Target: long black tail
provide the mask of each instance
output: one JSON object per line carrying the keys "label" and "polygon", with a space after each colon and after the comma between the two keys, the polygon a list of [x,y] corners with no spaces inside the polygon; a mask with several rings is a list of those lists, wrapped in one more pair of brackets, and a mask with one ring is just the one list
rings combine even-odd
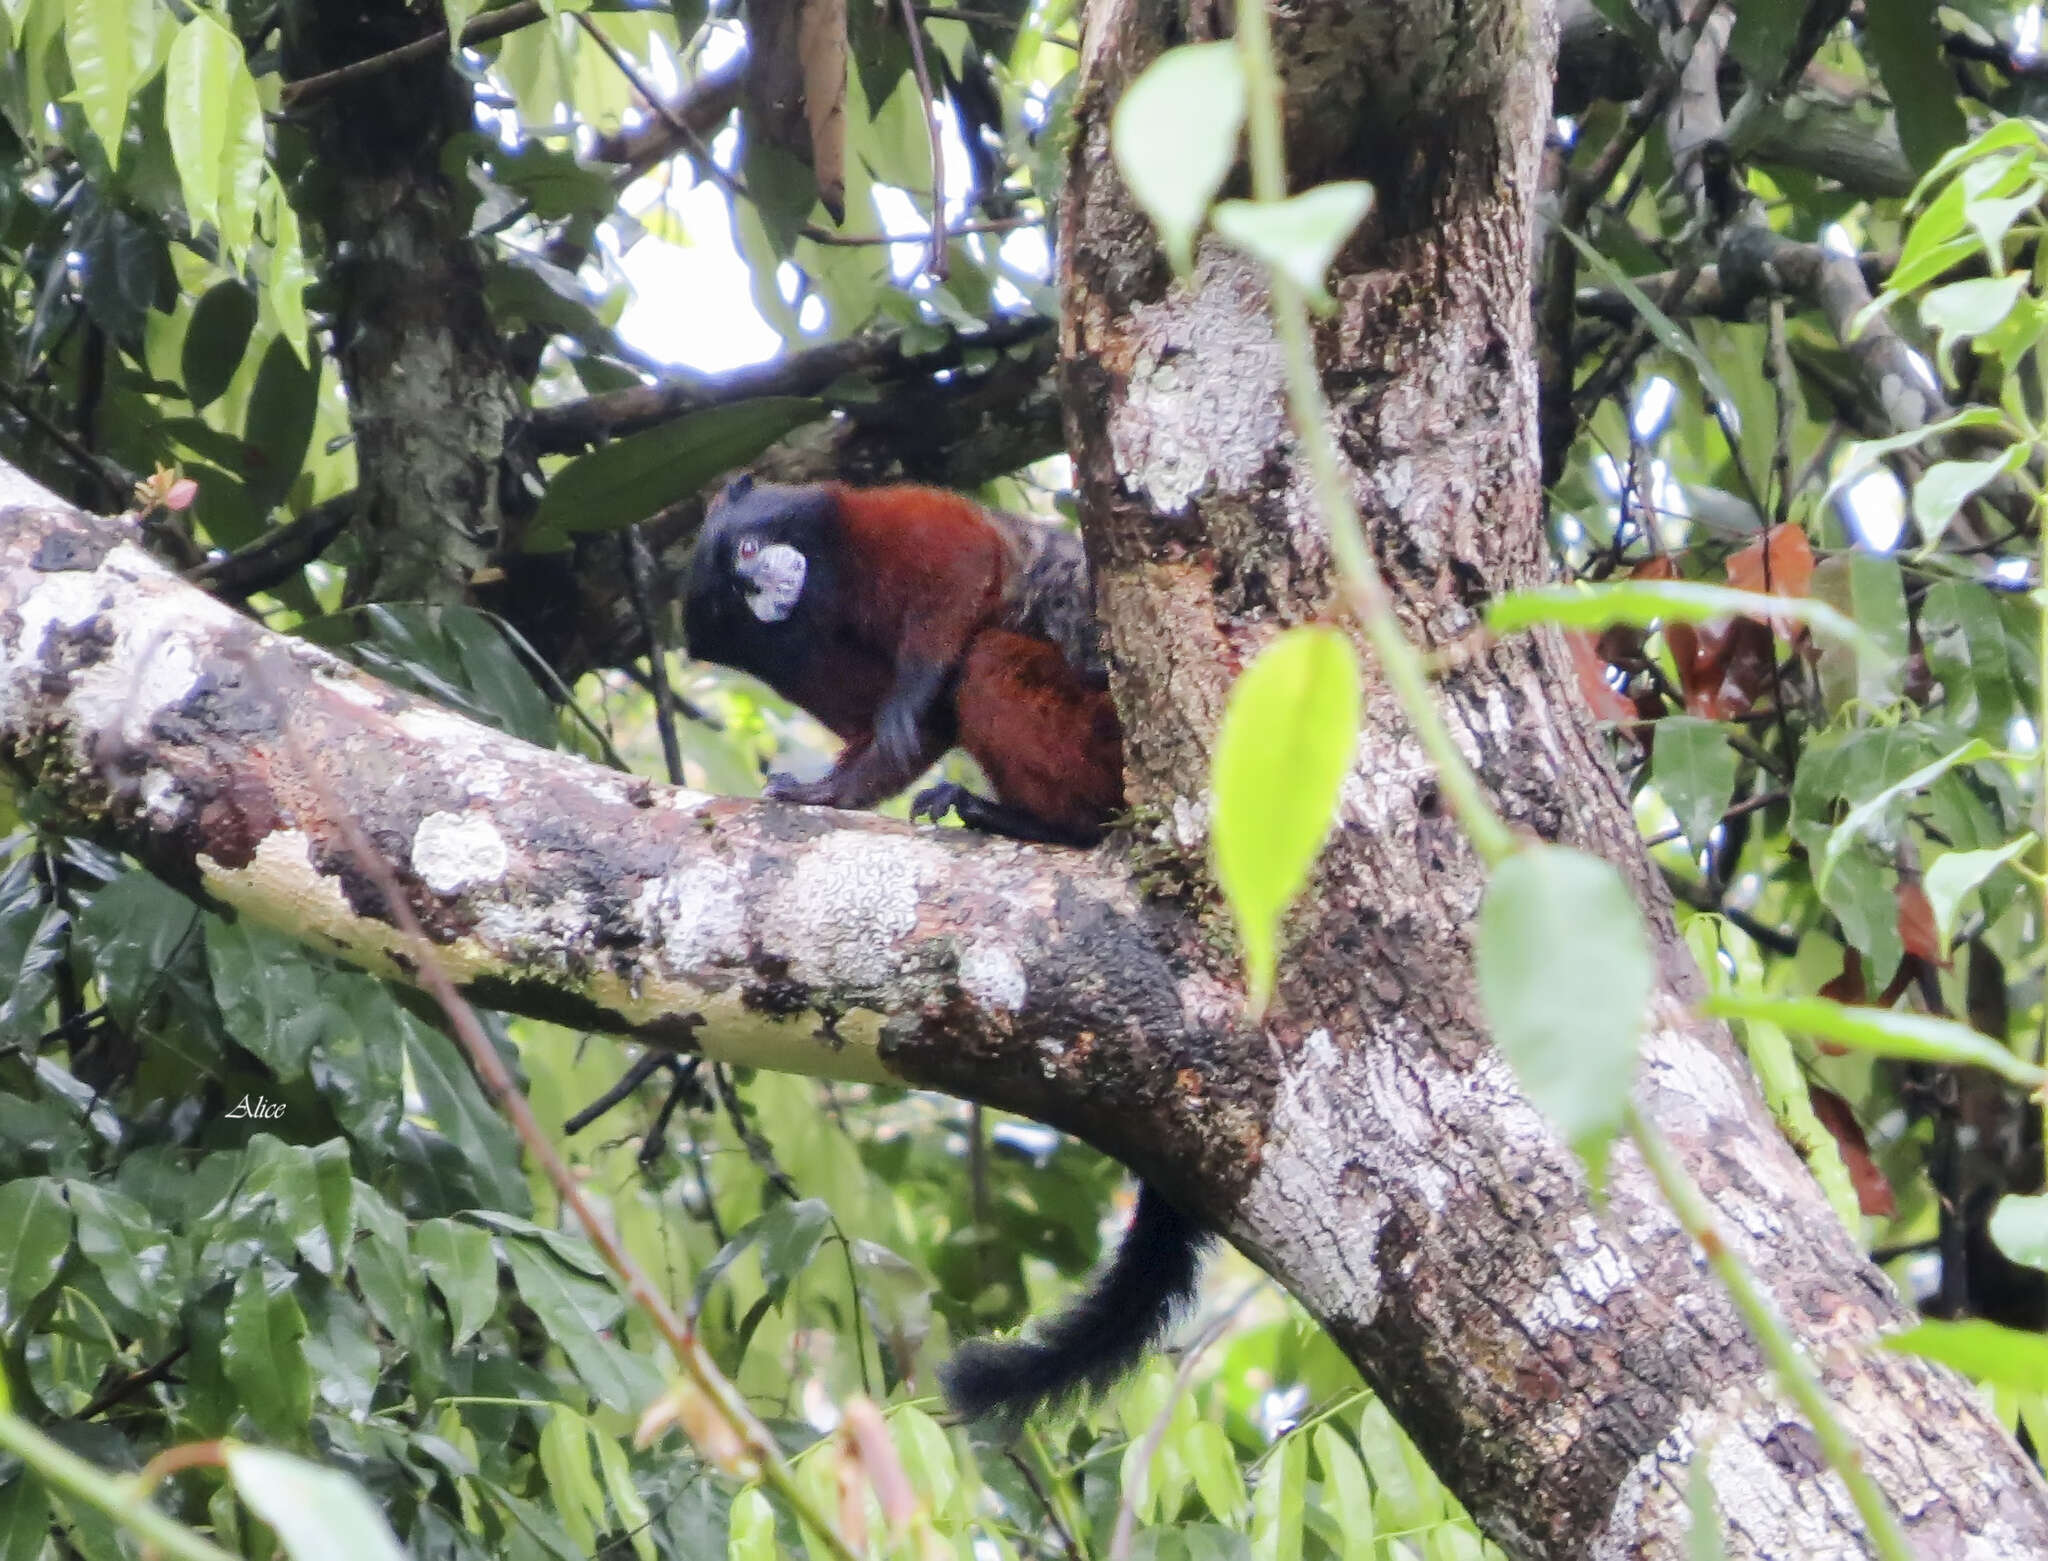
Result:
{"label": "long black tail", "polygon": [[1005,1341],[974,1339],[958,1348],[941,1371],[941,1384],[951,1406],[966,1419],[989,1418],[1014,1427],[1040,1407],[1084,1389],[1099,1391],[1129,1369],[1170,1327],[1194,1295],[1210,1233],[1178,1211],[1150,1186],[1141,1184],[1133,1217],[1111,1261],[1064,1311],[1032,1327],[1029,1336]]}

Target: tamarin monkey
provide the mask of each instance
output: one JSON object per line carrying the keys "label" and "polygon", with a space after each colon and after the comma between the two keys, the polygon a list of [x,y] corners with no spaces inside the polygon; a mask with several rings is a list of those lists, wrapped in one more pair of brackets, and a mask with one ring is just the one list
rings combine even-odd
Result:
{"label": "tamarin monkey", "polygon": [[[950,808],[970,827],[1053,844],[1093,845],[1122,801],[1120,731],[1108,687],[1079,539],[1052,526],[990,511],[958,494],[918,486],[770,485],[741,476],[712,505],[689,566],[684,619],[690,655],[752,674],[821,721],[845,742],[832,771],[813,783],[772,777],[766,795],[793,802],[862,809],[900,792],[956,743],[977,760],[995,793],[994,801],[946,783],[915,798],[911,816],[939,818]],[[960,1414],[1015,1425],[1041,1404],[1113,1382],[1169,1327],[1194,1293],[1208,1233],[1143,1185],[1129,1227],[1113,1259],[1070,1307],[1022,1340],[973,1340],[957,1351],[942,1374],[947,1397]]]}

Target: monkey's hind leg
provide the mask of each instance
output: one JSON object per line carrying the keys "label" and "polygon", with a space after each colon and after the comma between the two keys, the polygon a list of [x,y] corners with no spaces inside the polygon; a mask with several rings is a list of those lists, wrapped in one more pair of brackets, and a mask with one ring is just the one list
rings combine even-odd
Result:
{"label": "monkey's hind leg", "polygon": [[956,782],[944,781],[927,788],[916,795],[908,813],[912,820],[928,819],[937,824],[950,811],[971,829],[1034,843],[1076,846],[1093,845],[1095,836],[1084,837],[1074,831],[1059,828],[1019,808],[979,796]]}

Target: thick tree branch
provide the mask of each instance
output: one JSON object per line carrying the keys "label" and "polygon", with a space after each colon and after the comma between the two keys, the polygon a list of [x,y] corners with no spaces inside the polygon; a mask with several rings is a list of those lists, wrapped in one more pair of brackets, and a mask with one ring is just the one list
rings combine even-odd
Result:
{"label": "thick tree branch", "polygon": [[992,319],[972,335],[954,331],[943,345],[928,352],[906,353],[902,331],[860,335],[716,375],[676,372],[653,385],[629,387],[538,410],[529,422],[529,440],[537,454],[565,453],[712,407],[760,396],[817,394],[851,375],[881,385],[918,381],[958,369],[971,351],[1000,351],[1050,337],[1052,321],[1039,315]]}
{"label": "thick tree branch", "polygon": [[[1177,1071],[1201,1013],[1229,1014],[1221,987],[1177,974],[1161,949],[1169,941],[1116,867],[1100,858],[854,815],[721,798],[656,785],[512,740],[377,682],[322,650],[267,631],[174,576],[142,551],[126,523],[84,515],[1,465],[0,534],[0,763],[62,822],[131,851],[169,881],[388,977],[415,977],[380,887],[356,862],[348,824],[384,852],[447,972],[485,1005],[624,1033],[723,1060],[842,1078],[926,1082],[1050,1119],[1144,1164],[1169,1157],[1143,1124],[1173,1131],[1162,1102],[1189,1087]],[[1075,1088],[1071,1073],[1086,1061],[1089,1088]]]}

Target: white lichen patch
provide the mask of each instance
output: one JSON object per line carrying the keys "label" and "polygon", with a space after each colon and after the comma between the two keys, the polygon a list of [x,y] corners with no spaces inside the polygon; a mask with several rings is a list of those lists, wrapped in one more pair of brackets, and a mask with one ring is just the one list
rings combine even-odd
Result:
{"label": "white lichen patch", "polygon": [[985,1008],[1016,1012],[1024,1007],[1028,993],[1027,980],[1021,963],[1009,949],[994,943],[977,943],[970,946],[960,958],[958,973],[961,989],[973,1001]]}
{"label": "white lichen patch", "polygon": [[880,986],[902,969],[903,943],[917,928],[922,885],[943,875],[948,860],[941,850],[914,839],[848,830],[831,833],[803,847],[790,879],[768,899],[761,924],[774,928],[788,955],[791,976],[808,983],[842,989]]}
{"label": "white lichen patch", "polygon": [[745,921],[746,909],[745,886],[739,873],[725,861],[706,860],[689,863],[645,885],[628,914],[655,948],[655,958],[668,975],[679,978],[700,977],[707,964],[740,962],[746,958]]}
{"label": "white lichen patch", "polygon": [[422,881],[437,894],[453,895],[474,884],[487,884],[501,880],[509,865],[511,855],[493,820],[485,814],[460,814],[442,811],[431,814],[420,822],[411,845],[411,866]]}

